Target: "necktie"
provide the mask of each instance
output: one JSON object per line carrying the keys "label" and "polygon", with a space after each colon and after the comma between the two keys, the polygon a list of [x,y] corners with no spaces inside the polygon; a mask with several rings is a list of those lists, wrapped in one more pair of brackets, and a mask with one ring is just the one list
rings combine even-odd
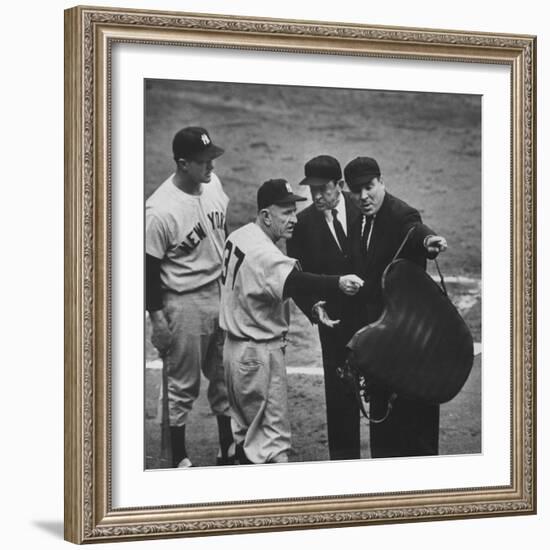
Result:
{"label": "necktie", "polygon": [[361,248],[362,252],[366,253],[369,247],[374,223],[374,217],[365,217],[361,239]]}
{"label": "necktie", "polygon": [[338,242],[339,242],[340,248],[344,254],[347,254],[347,245],[346,247],[347,240],[342,225],[339,220],[337,216],[338,213],[336,209],[331,210],[333,218],[333,225]]}

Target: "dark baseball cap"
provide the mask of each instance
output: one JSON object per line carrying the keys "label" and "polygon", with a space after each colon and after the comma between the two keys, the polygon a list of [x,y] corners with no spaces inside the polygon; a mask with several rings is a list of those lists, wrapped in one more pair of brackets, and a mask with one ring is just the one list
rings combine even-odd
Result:
{"label": "dark baseball cap", "polygon": [[369,183],[374,177],[379,178],[381,174],[379,166],[376,160],[370,157],[357,157],[347,164],[344,170],[345,180],[349,187],[354,187]]}
{"label": "dark baseball cap", "polygon": [[174,137],[172,145],[174,158],[177,162],[180,159],[193,160],[201,162],[208,160],[212,160],[220,156],[224,153],[224,149],[214,145],[207,131],[201,127],[185,127],[177,132]]}
{"label": "dark baseball cap", "polygon": [[258,211],[274,204],[279,205],[285,205],[306,200],[306,198],[294,194],[290,185],[286,179],[270,179],[262,184],[257,193],[257,201]]}
{"label": "dark baseball cap", "polygon": [[338,160],[331,156],[327,155],[320,155],[308,161],[305,165],[304,169],[306,177],[298,185],[319,186],[324,185],[331,181],[339,181],[342,177],[342,172]]}

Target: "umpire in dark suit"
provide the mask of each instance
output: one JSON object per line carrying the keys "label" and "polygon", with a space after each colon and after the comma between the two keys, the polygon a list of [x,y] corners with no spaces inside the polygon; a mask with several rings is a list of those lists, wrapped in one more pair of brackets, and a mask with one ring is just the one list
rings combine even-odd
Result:
{"label": "umpire in dark suit", "polygon": [[[349,232],[361,216],[359,210],[347,193],[342,191],[343,184],[341,167],[336,159],[326,154],[309,160],[305,166],[305,178],[299,183],[310,187],[313,204],[299,213],[293,236],[287,243],[287,254],[298,259],[304,271],[320,274],[340,275],[352,272]],[[360,440],[359,409],[355,398],[337,375],[337,368],[343,366],[346,344],[355,332],[354,307],[354,298],[338,293],[326,300],[325,311],[329,318],[341,321],[331,328],[319,323],[319,331],[323,361],[326,403],[329,452],[331,460],[354,459],[360,458]],[[303,295],[299,304],[302,310],[308,312],[314,310],[314,298]],[[309,319],[315,321],[313,312]]]}
{"label": "umpire in dark suit", "polygon": [[[414,228],[399,256],[416,263],[426,269],[426,258],[433,258],[448,247],[446,241],[424,224],[418,211],[401,200],[387,192],[376,160],[368,157],[358,157],[350,162],[344,169],[345,179],[362,213],[358,221],[351,229],[351,251],[356,273],[364,279],[364,285],[356,299],[363,309],[360,314],[363,326],[379,319],[384,307],[381,283],[384,270],[394,257],[410,229]],[[397,397],[392,412],[383,423],[370,423],[371,454],[372,458],[434,455],[438,454],[439,426],[439,406]],[[381,418],[385,415],[392,388],[373,385],[370,389],[370,418]]]}

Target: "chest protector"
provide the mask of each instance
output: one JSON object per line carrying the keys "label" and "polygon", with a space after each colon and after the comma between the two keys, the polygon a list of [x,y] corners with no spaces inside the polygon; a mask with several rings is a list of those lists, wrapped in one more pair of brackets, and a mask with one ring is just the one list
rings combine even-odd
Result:
{"label": "chest protector", "polygon": [[405,259],[394,259],[385,269],[382,279],[384,309],[378,320],[359,330],[349,342],[348,362],[352,368],[362,374],[368,382],[382,385],[402,397],[434,403],[444,403],[456,396],[468,378],[473,362],[473,340],[468,327],[448,297],[443,282],[441,288],[421,267]]}

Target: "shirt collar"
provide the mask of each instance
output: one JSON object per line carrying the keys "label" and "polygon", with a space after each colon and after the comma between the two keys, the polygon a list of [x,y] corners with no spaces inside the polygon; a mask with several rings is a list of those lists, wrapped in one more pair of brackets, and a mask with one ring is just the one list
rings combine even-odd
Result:
{"label": "shirt collar", "polygon": [[[340,197],[338,202],[335,208],[338,214],[338,218],[342,224],[346,217],[346,209],[344,196],[342,192],[340,192]],[[323,212],[327,220],[332,223],[332,209],[328,209]]]}

